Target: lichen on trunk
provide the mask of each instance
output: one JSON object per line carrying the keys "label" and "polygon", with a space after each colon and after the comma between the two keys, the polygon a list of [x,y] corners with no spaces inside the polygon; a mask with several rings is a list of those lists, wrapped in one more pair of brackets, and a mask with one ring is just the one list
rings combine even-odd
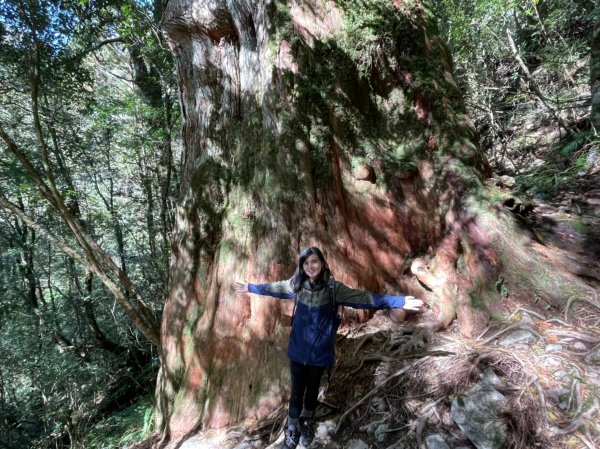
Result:
{"label": "lichen on trunk", "polygon": [[[465,336],[483,326],[493,310],[488,301],[499,294],[492,287],[503,269],[501,252],[489,236],[493,227],[479,216],[491,202],[481,181],[490,170],[474,142],[474,133],[452,74],[452,61],[423,5],[417,1],[364,1],[278,0],[265,1],[171,0],[166,8],[164,28],[177,64],[183,113],[185,151],[182,174],[181,197],[173,236],[170,292],[163,313],[161,367],[157,388],[159,417],[173,445],[198,427],[222,427],[242,419],[263,417],[286,397],[288,378],[285,348],[291,306],[275,299],[236,297],[231,285],[236,279],[259,283],[290,277],[299,249],[313,244],[323,248],[337,279],[366,290],[402,292],[429,298],[437,314],[433,329],[445,327],[457,315]],[[408,272],[411,266],[420,283]]]}

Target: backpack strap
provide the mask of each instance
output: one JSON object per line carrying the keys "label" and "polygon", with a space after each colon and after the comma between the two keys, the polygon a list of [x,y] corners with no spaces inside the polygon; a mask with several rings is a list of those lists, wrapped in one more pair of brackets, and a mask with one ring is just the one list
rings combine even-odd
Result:
{"label": "backpack strap", "polygon": [[298,298],[298,293],[296,293],[294,300],[294,305],[291,318],[290,325],[294,323],[293,322],[295,315],[297,306]]}
{"label": "backpack strap", "polygon": [[332,276],[330,276],[328,284],[329,292],[329,296],[330,304],[332,308],[332,313],[336,313],[337,306],[335,296],[335,278]]}
{"label": "backpack strap", "polygon": [[[330,276],[328,284],[330,305],[331,307],[331,315],[334,322],[334,326],[337,331],[337,327],[339,324],[340,318],[337,313],[337,305],[335,297],[335,278],[332,276]],[[327,374],[327,378],[328,386],[331,382],[331,380],[333,364],[328,367]],[[335,323],[336,320],[338,323]]]}

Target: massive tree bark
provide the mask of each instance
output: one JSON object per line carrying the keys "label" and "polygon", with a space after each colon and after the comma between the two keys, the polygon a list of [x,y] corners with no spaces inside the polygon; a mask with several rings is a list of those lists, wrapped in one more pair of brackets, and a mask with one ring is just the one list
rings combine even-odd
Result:
{"label": "massive tree bark", "polygon": [[494,192],[482,182],[490,170],[474,142],[474,133],[453,78],[451,58],[419,2],[323,2],[319,0],[277,1],[171,0],[165,12],[164,28],[177,63],[185,124],[181,195],[173,236],[170,292],[164,310],[161,332],[162,364],[157,387],[159,417],[173,445],[194,429],[224,426],[243,419],[263,416],[285,397],[288,379],[285,351],[290,309],[276,299],[236,297],[231,286],[235,279],[257,282],[281,279],[292,274],[297,253],[304,247],[316,244],[324,249],[337,279],[354,286],[378,292],[405,292],[431,300],[436,318],[429,327],[440,330],[457,317],[463,334],[468,337],[484,326],[502,297],[497,288],[500,277],[521,300],[536,294],[555,306],[582,286],[565,275],[549,271],[527,234],[520,230],[508,211],[494,205]]}

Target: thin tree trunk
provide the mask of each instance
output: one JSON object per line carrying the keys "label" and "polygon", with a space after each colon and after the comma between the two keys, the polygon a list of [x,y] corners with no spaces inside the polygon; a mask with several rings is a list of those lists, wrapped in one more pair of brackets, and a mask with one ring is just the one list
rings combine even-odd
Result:
{"label": "thin tree trunk", "polygon": [[593,128],[597,134],[600,133],[600,19],[598,19],[594,28],[591,41],[590,72],[591,109],[592,108],[590,120]]}
{"label": "thin tree trunk", "polygon": [[7,199],[3,194],[0,194],[0,206],[10,211],[30,227],[37,230],[46,239],[66,254],[96,274],[101,281],[113,294],[118,302],[124,309],[124,311],[150,342],[158,346],[159,342],[156,330],[148,325],[143,317],[130,303],[122,290],[111,279],[98,264],[95,259],[89,259],[82,255],[74,248],[56,237],[49,231],[35,221]]}
{"label": "thin tree trunk", "polygon": [[516,45],[512,36],[512,34],[508,28],[506,28],[506,33],[510,48],[513,56],[519,65],[527,81],[529,87],[531,91],[543,106],[555,119],[560,126],[572,137],[576,136],[576,131],[563,119],[558,111],[550,105],[549,100],[541,91],[539,88],[527,66],[524,62]]}

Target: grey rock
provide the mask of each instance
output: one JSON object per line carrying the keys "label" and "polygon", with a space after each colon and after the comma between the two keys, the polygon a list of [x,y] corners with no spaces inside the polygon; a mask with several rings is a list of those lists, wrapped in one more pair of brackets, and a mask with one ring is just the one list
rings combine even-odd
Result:
{"label": "grey rock", "polygon": [[425,438],[425,444],[427,448],[428,449],[450,449],[442,435],[438,434],[433,434],[435,435],[430,435]]}
{"label": "grey rock", "polygon": [[507,175],[502,175],[500,178],[502,185],[510,188],[514,187],[515,183],[515,178]]}
{"label": "grey rock", "polygon": [[519,342],[530,340],[534,337],[532,333],[526,330],[520,329],[516,331],[509,334],[505,337],[500,340],[499,344],[503,346],[509,346]]}
{"label": "grey rock", "polygon": [[563,350],[563,346],[559,344],[549,344],[545,347],[545,351],[549,353],[552,352],[560,352]]}
{"label": "grey rock", "polygon": [[547,390],[546,392],[546,396],[551,399],[558,403],[565,399],[564,398],[569,396],[570,392],[568,389],[564,388],[556,387],[558,388],[552,388]]}
{"label": "grey rock", "polygon": [[553,367],[560,366],[562,363],[563,362],[559,359],[555,357],[548,357],[544,358],[544,365],[548,367]]}
{"label": "grey rock", "polygon": [[568,377],[568,373],[566,371],[560,370],[558,372],[557,370],[554,374],[555,379],[560,380],[566,379]]}
{"label": "grey rock", "polygon": [[501,449],[505,447],[507,442],[507,424],[497,416],[506,404],[506,398],[492,386],[482,382],[467,392],[465,396],[454,399],[451,405],[451,413],[454,420],[461,429],[478,449]]}
{"label": "grey rock", "polygon": [[327,437],[332,433],[333,433],[335,429],[335,425],[332,420],[328,420],[323,422],[319,422],[315,430],[315,438],[322,439],[326,438]]}
{"label": "grey rock", "polygon": [[521,318],[520,321],[521,323],[529,325],[535,325],[535,321],[534,320],[529,314],[525,313],[524,313]]}
{"label": "grey rock", "polygon": [[598,148],[599,147],[596,146],[592,147],[587,156],[586,161],[586,169],[591,169],[596,163],[598,159]]}
{"label": "grey rock", "polygon": [[256,446],[248,442],[242,442],[238,444],[232,449],[254,449]]}
{"label": "grey rock", "polygon": [[344,446],[344,449],[369,449],[369,447],[365,442],[361,440],[353,439],[354,440],[350,440],[346,446]]}
{"label": "grey rock", "polygon": [[377,426],[374,433],[376,438],[379,442],[384,442],[387,436],[387,432],[390,426],[386,423],[382,423]]}
{"label": "grey rock", "polygon": [[573,348],[578,351],[587,351],[588,349],[587,345],[581,342],[576,342],[573,344]]}
{"label": "grey rock", "polygon": [[481,380],[486,384],[491,386],[500,391],[503,391],[506,387],[503,381],[494,371],[490,366],[481,374]]}
{"label": "grey rock", "polygon": [[600,362],[600,345],[597,345],[589,354],[584,357],[585,362],[589,364],[599,364]]}

